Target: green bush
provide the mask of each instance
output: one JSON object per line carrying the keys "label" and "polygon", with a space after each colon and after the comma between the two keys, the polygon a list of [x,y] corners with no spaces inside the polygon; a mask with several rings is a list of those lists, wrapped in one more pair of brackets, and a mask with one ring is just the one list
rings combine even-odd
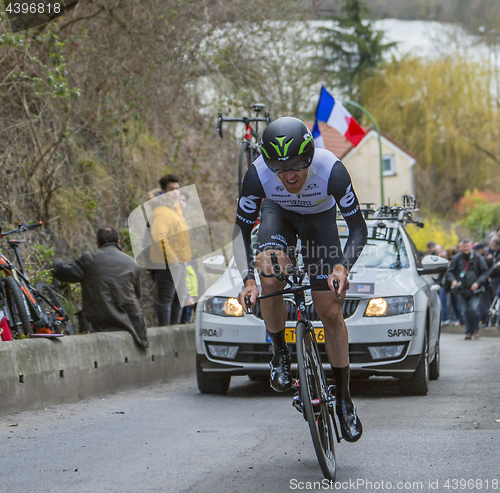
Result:
{"label": "green bush", "polygon": [[445,224],[436,217],[430,216],[424,221],[424,228],[419,228],[412,224],[408,225],[406,229],[413,240],[417,248],[421,251],[425,251],[427,248],[427,242],[432,241],[443,246],[445,249],[450,246],[455,246],[458,242],[458,237],[453,227]]}
{"label": "green bush", "polygon": [[484,238],[489,231],[496,230],[500,225],[500,203],[480,203],[467,213],[466,217],[460,220],[459,224],[469,230],[477,238]]}

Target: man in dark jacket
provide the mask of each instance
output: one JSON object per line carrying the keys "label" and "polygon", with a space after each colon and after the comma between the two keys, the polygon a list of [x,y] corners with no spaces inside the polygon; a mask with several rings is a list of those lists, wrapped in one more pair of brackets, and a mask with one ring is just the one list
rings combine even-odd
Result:
{"label": "man in dark jacket", "polygon": [[53,268],[54,277],[65,282],[78,282],[82,284],[82,313],[85,319],[90,324],[92,332],[125,330],[131,333],[136,343],[143,348],[148,347],[146,325],[140,309],[139,300],[141,295],[140,286],[140,271],[135,261],[120,250],[118,232],[113,227],[101,227],[97,234],[98,251],[94,252],[85,252],[79,259],[56,263]]}
{"label": "man in dark jacket", "polygon": [[472,249],[472,240],[468,239],[464,239],[461,243],[461,252],[454,256],[450,263],[446,275],[447,279],[451,282],[451,288],[457,290],[462,317],[466,327],[466,332],[465,339],[471,339],[473,335],[475,338],[479,337],[478,332],[481,313],[481,298],[477,292],[481,285],[484,284],[488,276],[488,268],[483,258]]}
{"label": "man in dark jacket", "polygon": [[491,268],[488,274],[492,291],[492,295],[495,296],[500,286],[500,238],[497,234],[491,238],[490,243],[489,253],[488,255],[491,260]]}

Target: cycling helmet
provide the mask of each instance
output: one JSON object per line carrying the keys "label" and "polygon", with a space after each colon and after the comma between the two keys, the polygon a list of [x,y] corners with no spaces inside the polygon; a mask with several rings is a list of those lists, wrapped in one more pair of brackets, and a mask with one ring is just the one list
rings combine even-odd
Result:
{"label": "cycling helmet", "polygon": [[262,135],[261,149],[264,160],[267,165],[272,171],[277,172],[288,170],[298,170],[310,167],[314,154],[315,147],[313,138],[310,129],[300,120],[293,117],[282,117],[269,124]]}

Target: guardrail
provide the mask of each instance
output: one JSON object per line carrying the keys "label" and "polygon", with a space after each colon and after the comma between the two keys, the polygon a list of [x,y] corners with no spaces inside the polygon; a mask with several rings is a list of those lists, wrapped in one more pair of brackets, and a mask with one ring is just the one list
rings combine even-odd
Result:
{"label": "guardrail", "polygon": [[133,341],[131,335],[126,332],[111,332],[72,336],[54,339],[32,339],[4,342],[0,342],[0,415],[9,414],[42,408],[48,405],[76,402],[87,398],[158,383],[163,383],[179,376],[191,376],[195,371],[195,339],[194,324],[148,329],[149,348],[143,351]]}

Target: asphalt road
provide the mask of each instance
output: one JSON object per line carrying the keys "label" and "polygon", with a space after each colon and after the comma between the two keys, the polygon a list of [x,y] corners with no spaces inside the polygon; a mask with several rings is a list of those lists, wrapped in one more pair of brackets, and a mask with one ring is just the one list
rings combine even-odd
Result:
{"label": "asphalt road", "polygon": [[195,379],[182,379],[172,383],[67,405],[0,418],[0,493],[54,492],[75,493],[86,492],[201,492],[205,493],[319,491],[441,491],[500,491],[500,337],[466,341],[459,334],[442,334],[442,377],[431,384],[430,393],[424,397],[403,397],[398,394],[397,383],[390,379],[374,379],[353,385],[353,393],[365,430],[362,440],[355,444],[342,443],[337,448],[338,471],[336,484],[323,483],[306,423],[298,412],[292,408],[290,395],[275,394],[265,383],[250,382],[246,377],[234,378],[227,397],[198,394]]}

